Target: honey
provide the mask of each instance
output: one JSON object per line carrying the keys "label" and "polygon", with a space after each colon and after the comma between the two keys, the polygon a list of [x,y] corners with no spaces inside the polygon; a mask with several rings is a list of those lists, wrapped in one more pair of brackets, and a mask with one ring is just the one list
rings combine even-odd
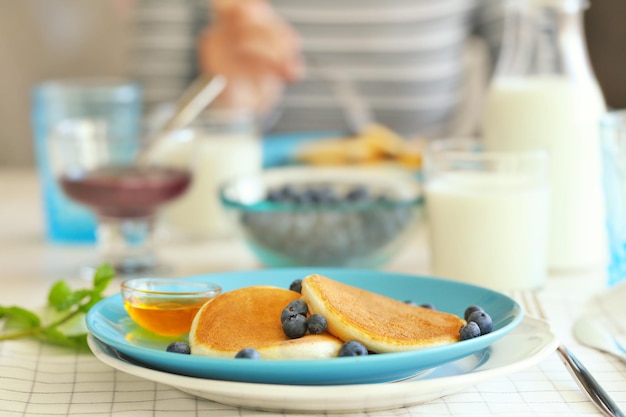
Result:
{"label": "honey", "polygon": [[202,306],[208,299],[193,299],[182,302],[163,300],[154,300],[150,301],[131,299],[124,302],[124,307],[132,319],[140,326],[161,336],[178,336],[183,335],[189,332],[194,318],[197,313]]}

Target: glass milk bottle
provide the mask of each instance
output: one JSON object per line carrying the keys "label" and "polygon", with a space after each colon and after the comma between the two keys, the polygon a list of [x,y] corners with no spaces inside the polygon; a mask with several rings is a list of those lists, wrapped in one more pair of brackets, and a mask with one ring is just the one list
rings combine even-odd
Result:
{"label": "glass milk bottle", "polygon": [[589,62],[585,44],[582,14],[589,3],[583,0],[512,0],[508,4],[502,50],[486,99],[482,129],[485,148],[489,150],[523,150],[546,149],[550,156],[551,212],[548,251],[548,267],[553,270],[582,268],[599,265],[606,257],[604,211],[601,181],[601,163],[598,128],[599,119],[605,111],[604,99]]}
{"label": "glass milk bottle", "polygon": [[199,117],[189,128],[171,133],[168,138],[155,148],[150,156],[152,160],[172,166],[190,166],[192,171],[192,183],[187,192],[177,200],[163,209],[161,223],[167,233],[177,240],[198,240],[217,237],[225,237],[232,234],[234,227],[222,208],[219,198],[219,187],[228,178],[261,171],[262,167],[262,144],[254,118],[251,113],[241,110],[211,110]]}

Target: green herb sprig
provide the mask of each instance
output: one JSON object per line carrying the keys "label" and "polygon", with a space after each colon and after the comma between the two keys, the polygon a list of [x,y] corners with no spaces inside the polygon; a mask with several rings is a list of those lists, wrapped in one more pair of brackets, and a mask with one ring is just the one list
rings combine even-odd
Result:
{"label": "green herb sprig", "polygon": [[[48,295],[48,315],[54,318],[40,316],[36,312],[17,306],[0,306],[0,320],[4,320],[4,332],[0,333],[0,341],[13,340],[28,337],[35,337],[47,343],[88,351],[87,340],[87,334],[83,326],[72,326],[72,323],[83,324],[85,315],[93,305],[104,298],[104,292],[115,276],[114,269],[107,265],[102,265],[95,271],[92,288],[72,290],[66,281],[60,280],[53,284]],[[81,328],[79,332],[75,332],[77,327]],[[73,327],[73,331],[67,329]]]}

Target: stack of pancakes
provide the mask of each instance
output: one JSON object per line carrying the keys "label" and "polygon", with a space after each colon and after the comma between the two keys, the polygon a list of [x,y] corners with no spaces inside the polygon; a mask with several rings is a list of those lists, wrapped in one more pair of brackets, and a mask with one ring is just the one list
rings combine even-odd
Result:
{"label": "stack of pancakes", "polygon": [[[263,359],[303,359],[336,357],[344,341],[357,340],[366,346],[369,351],[377,353],[405,351],[452,343],[459,340],[459,329],[466,322],[455,315],[409,304],[318,275],[313,273],[302,280],[302,294],[289,290],[271,286],[251,286],[223,293],[206,303],[195,317],[190,333],[190,343],[192,354],[232,358],[239,351],[245,348],[253,348],[259,351]],[[291,339],[284,334],[280,320],[281,313],[288,303],[301,297],[308,305],[310,314],[316,313],[324,316],[328,324],[328,332],[320,335],[307,335],[301,338]]]}

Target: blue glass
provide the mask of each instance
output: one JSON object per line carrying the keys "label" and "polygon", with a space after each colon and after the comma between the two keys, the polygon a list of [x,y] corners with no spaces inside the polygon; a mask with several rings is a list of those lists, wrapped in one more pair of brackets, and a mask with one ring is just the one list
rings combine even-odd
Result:
{"label": "blue glass", "polygon": [[74,79],[48,81],[34,87],[32,98],[32,121],[36,159],[42,195],[47,239],[54,243],[94,243],[96,239],[96,218],[89,209],[68,199],[60,188],[50,160],[49,139],[59,124],[66,120],[91,120],[105,123],[108,134],[129,148],[137,147],[141,123],[142,105],[142,91],[138,84],[126,80],[102,78],[80,78]]}
{"label": "blue glass", "polygon": [[610,256],[608,268],[608,285],[612,286],[626,279],[626,111],[620,111],[610,112],[604,116],[601,122],[601,136],[603,171],[603,180],[605,196],[607,230],[608,234],[608,243]]}

